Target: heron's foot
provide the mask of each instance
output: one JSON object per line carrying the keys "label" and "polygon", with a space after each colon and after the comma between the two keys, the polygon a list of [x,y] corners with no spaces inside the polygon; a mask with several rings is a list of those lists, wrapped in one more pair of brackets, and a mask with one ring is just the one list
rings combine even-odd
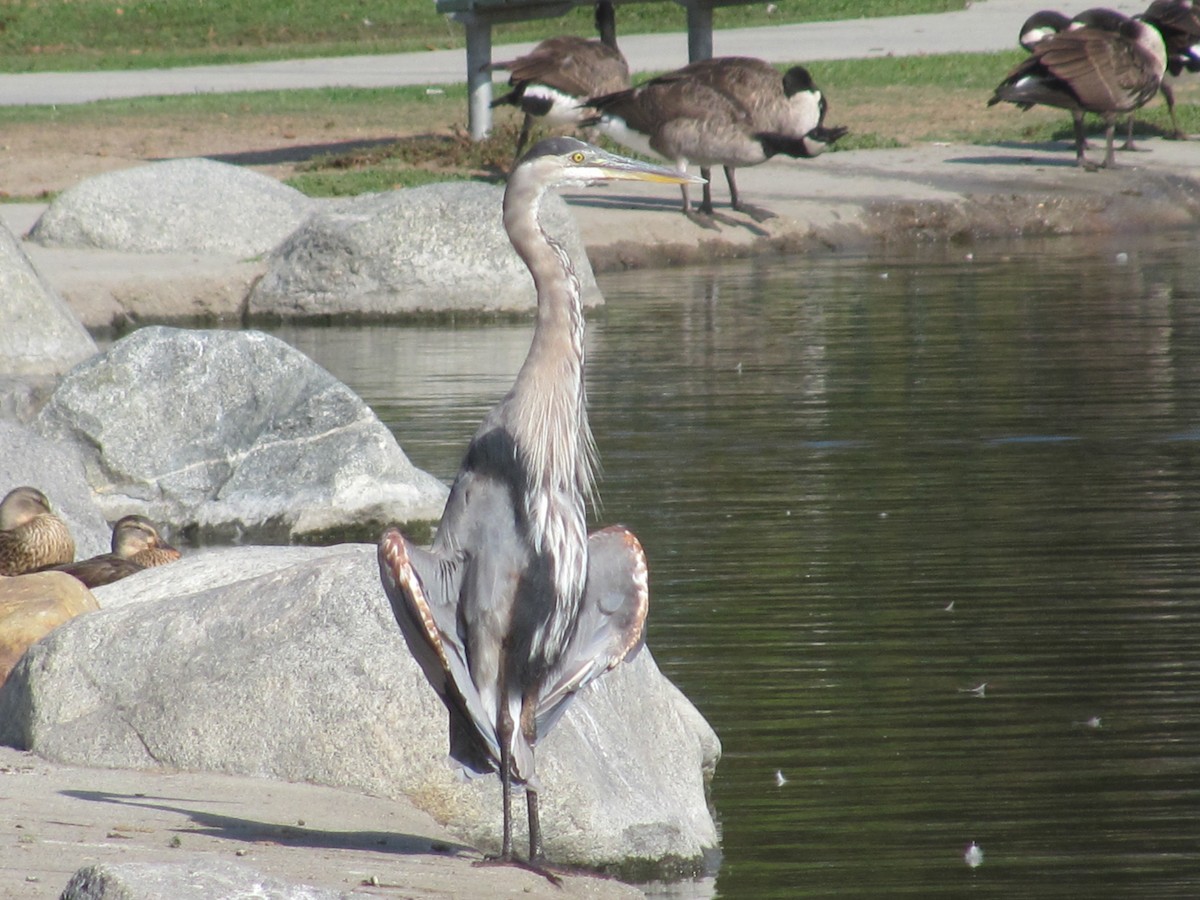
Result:
{"label": "heron's foot", "polygon": [[1168,140],[1187,141],[1191,138],[1188,133],[1178,130],[1164,136],[1164,139]]}
{"label": "heron's foot", "polygon": [[1118,149],[1122,151],[1131,152],[1152,152],[1147,148],[1136,146],[1133,141],[1127,139]]}
{"label": "heron's foot", "polygon": [[522,860],[514,856],[507,857],[499,856],[488,856],[473,863],[475,867],[496,866],[510,866],[523,869],[544,878],[557,887],[562,887],[562,879],[544,858],[532,861]]}

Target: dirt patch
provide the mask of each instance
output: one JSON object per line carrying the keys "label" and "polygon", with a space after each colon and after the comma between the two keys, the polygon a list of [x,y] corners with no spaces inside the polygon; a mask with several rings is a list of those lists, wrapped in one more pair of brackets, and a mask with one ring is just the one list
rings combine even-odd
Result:
{"label": "dirt patch", "polygon": [[384,127],[332,122],[320,116],[308,121],[294,116],[266,117],[193,120],[179,119],[152,122],[99,124],[19,124],[6,126],[0,147],[0,197],[34,198],[58,192],[94,175],[160,160],[203,156],[248,167],[282,179],[313,158],[397,139],[397,134]]}

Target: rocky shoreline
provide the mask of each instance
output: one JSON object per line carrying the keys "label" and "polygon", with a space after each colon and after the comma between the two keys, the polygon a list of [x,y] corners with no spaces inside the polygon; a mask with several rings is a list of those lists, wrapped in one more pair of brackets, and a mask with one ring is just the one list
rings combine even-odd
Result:
{"label": "rocky shoreline", "polygon": [[[304,883],[339,896],[472,896],[495,893],[616,898],[639,892],[603,878],[570,878],[563,892],[520,870],[475,869],[476,850],[494,843],[492,784],[458,790],[424,775],[446,739],[439,711],[392,632],[368,547],[349,544],[333,548],[232,548],[138,575],[98,594],[101,609],[59,630],[28,653],[0,694],[0,740],[40,755],[0,748],[0,797],[16,818],[0,873],[0,894],[17,898],[54,896],[82,866],[109,866],[80,875],[69,897],[160,897],[188,879],[281,879],[270,896],[315,896]],[[389,478],[401,494],[402,451],[343,390],[252,332],[192,333],[176,328],[142,328],[99,358],[80,321],[93,330],[151,324],[254,324],[252,294],[283,253],[209,244],[192,234],[155,247],[121,243],[130,214],[100,203],[83,209],[102,225],[99,238],[24,240],[47,208],[0,205],[13,245],[4,271],[13,330],[4,387],[0,472],[5,484],[37,483],[57,498],[87,553],[104,549],[105,523],[123,512],[147,512],[177,529],[210,527],[244,536],[248,518],[292,538]],[[740,174],[743,195],[777,215],[762,222],[724,211],[708,223],[683,218],[675,193],[643,187],[567,196],[579,239],[596,271],[695,263],[759,254],[850,252],[906,242],[973,242],[1025,236],[1108,234],[1192,227],[1200,223],[1200,144],[1154,140],[1115,172],[1081,172],[1065,147],[927,147],[831,154],[811,163],[769,165]],[[661,703],[649,720],[674,724],[639,752],[648,780],[627,796],[611,834],[601,830],[610,803],[592,772],[554,762],[584,759],[569,717],[548,742],[547,777],[565,798],[547,813],[568,823],[569,857],[602,867],[638,857],[649,838],[670,837],[644,852],[648,859],[699,866],[718,840],[704,791],[721,750],[712,729],[658,671],[648,653],[581,698],[587,717],[609,715],[611,733],[620,732],[622,692]],[[325,305],[284,298],[265,318],[374,318],[389,294],[410,290],[389,271],[364,277],[366,302],[311,288],[321,277],[343,285],[359,257],[390,259],[391,233],[337,261],[345,235],[394,211],[314,203],[326,220],[319,240],[294,241],[312,211],[303,202],[283,214],[305,276],[275,279],[298,285]],[[334,495],[273,496],[270,484],[288,481],[290,441],[310,447],[360,429],[378,449],[346,479],[337,466],[354,456],[335,445],[329,472],[301,481],[340,486]],[[438,228],[434,221],[430,266],[458,281],[454,313],[496,314],[495,290],[470,291],[479,270],[500,266],[491,251],[469,260],[481,237],[455,244],[466,226]],[[172,398],[206,406],[199,419],[229,423],[210,445],[203,431],[159,447],[158,425],[173,414]],[[379,764],[391,739],[415,729],[424,734],[420,759]],[[271,749],[241,745],[264,725],[252,726],[258,704],[280,713]],[[271,388],[245,401],[236,372],[252,370],[298,389]],[[413,682],[401,714],[375,677],[382,666],[390,684]],[[338,747],[363,751],[353,766],[309,735],[334,736]],[[311,621],[360,629],[314,642]],[[445,486],[427,490],[419,518],[435,516]],[[517,290],[502,311],[521,315],[532,303]],[[495,189],[485,186],[465,204],[488,209]],[[170,382],[193,358],[209,362],[177,385]],[[209,665],[178,668],[191,652],[212,652]],[[355,647],[382,654],[375,665],[355,663]],[[197,694],[222,700],[194,719]],[[607,755],[629,752],[637,735],[624,735]],[[345,709],[366,711],[366,720],[345,726]],[[420,215],[403,220],[406,240],[421,223]],[[255,460],[254,479],[237,471],[245,459]],[[229,418],[225,401],[254,415]],[[295,622],[293,632],[277,630],[280,617]],[[369,812],[387,823],[373,827],[361,818]],[[277,668],[257,670],[258,660],[277,659]],[[329,688],[353,674],[341,695]]]}

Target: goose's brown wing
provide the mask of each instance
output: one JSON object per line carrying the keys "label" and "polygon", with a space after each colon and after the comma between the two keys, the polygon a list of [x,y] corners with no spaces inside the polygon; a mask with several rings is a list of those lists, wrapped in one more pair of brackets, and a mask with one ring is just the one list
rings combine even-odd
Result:
{"label": "goose's brown wing", "polygon": [[1052,74],[1068,84],[1083,108],[1094,111],[1127,111],[1141,105],[1157,91],[1162,72],[1154,72],[1154,62],[1149,53],[1133,42],[1102,30],[1085,28],[1061,33],[1044,41],[1035,48],[1034,57]]}

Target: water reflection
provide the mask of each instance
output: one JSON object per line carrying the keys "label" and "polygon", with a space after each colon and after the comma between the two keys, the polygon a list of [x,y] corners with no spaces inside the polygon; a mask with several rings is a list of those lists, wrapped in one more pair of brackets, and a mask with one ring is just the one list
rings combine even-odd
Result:
{"label": "water reflection", "polygon": [[[871,896],[1196,896],[1200,891],[1200,632],[1197,513],[1200,506],[1200,269],[1190,236],[1142,242],[1034,242],[853,258],[806,259],[611,276],[601,281],[610,306],[592,319],[590,396],[604,468],[602,521],[625,521],[641,535],[653,562],[651,643],[660,664],[716,726],[726,750],[713,790],[726,856],[716,884],[722,897]],[[279,332],[359,391],[390,423],[417,464],[448,478],[482,413],[508,388],[527,347],[529,326],[452,329],[295,329]],[[986,853],[978,868],[964,860],[972,841]]]}

